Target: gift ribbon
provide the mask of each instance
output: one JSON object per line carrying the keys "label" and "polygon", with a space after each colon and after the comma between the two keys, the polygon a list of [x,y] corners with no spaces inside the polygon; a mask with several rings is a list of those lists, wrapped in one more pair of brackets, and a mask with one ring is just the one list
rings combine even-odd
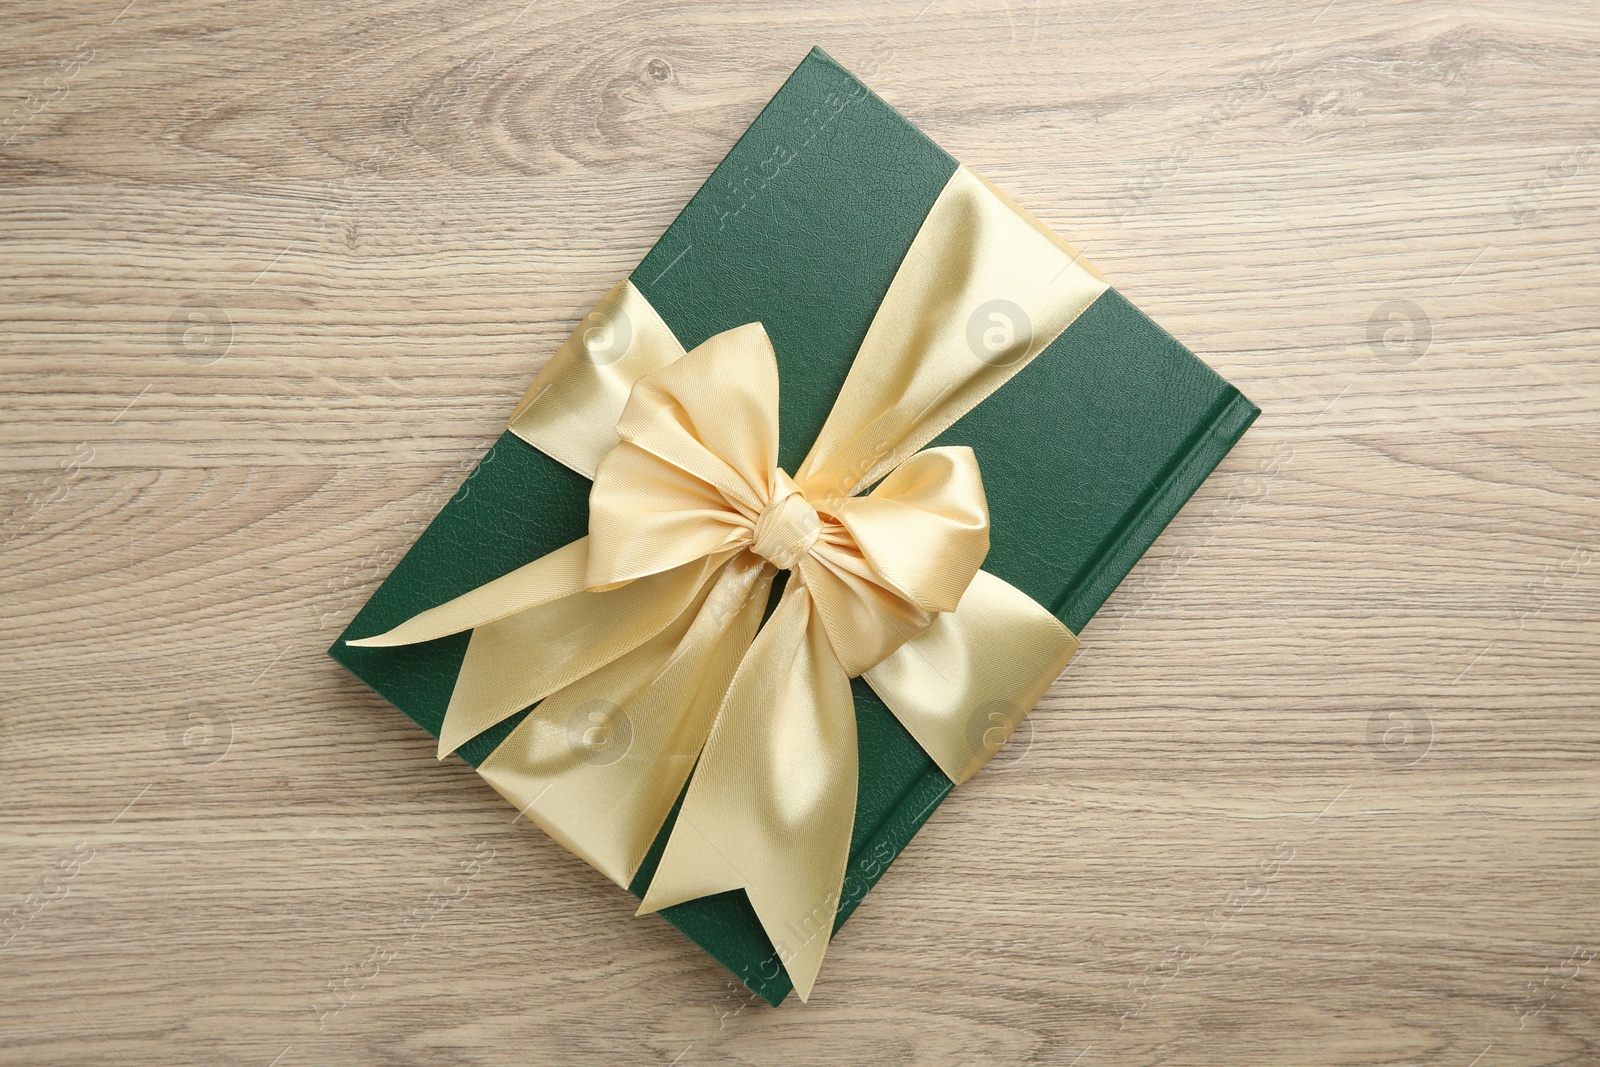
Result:
{"label": "gift ribbon", "polygon": [[[988,514],[976,458],[968,447],[924,447],[1027,365],[1106,289],[1106,283],[1074,250],[979,176],[958,167],[930,210],[877,311],[833,409],[806,459],[792,476],[776,467],[779,383],[776,358],[760,322],[725,331],[687,352],[643,294],[626,280],[606,294],[532,384],[509,422],[512,432],[592,480],[588,536],[354,646],[399,646],[472,630],[440,734],[440,759],[504,718],[537,704],[477,770],[506,798],[570,850],[627,888],[680,793],[684,802],[639,913],[727,890],[744,889],[803,1001],[809,995],[832,933],[851,840],[859,768],[850,678],[862,675],[945,774],[958,785],[978,770],[1072,658],[1078,639],[1045,608],[980,567],[988,548]],[[622,759],[596,758],[571,736],[588,723],[631,734]],[[792,573],[769,619],[761,621],[777,569]]]}

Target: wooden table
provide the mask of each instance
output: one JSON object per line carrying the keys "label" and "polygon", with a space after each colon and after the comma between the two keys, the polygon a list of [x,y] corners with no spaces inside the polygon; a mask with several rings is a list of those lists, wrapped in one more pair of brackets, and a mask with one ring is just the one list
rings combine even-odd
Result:
{"label": "wooden table", "polygon": [[[1596,666],[1600,343],[1600,8],[1590,2],[1336,0],[989,5],[963,2],[649,5],[391,0],[356,4],[53,0],[0,13],[0,204],[5,764],[0,776],[0,1062],[49,1064],[1395,1064],[1600,1063],[1600,666]],[[1261,404],[1264,415],[1086,630],[1086,649],[1002,756],[940,811],[836,940],[812,1004],[758,1005],[695,947],[509,812],[464,764],[433,762],[431,740],[326,658],[323,651],[484,451],[526,383],[593,300],[634,265],[812,44],[820,44],[945,146],[1081,245],[1118,287]]]}

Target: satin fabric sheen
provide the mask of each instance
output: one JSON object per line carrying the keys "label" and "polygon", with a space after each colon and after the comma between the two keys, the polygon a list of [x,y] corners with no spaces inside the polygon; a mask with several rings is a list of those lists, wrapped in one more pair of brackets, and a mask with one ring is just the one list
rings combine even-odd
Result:
{"label": "satin fabric sheen", "polygon": [[[758,322],[723,332],[687,353],[639,290],[624,281],[607,294],[546,366],[515,411],[511,430],[593,481],[588,536],[358,645],[400,645],[473,631],[440,736],[440,756],[534,702],[536,707],[478,769],[484,778],[553,837],[626,888],[687,781],[689,789],[640,913],[721,891],[744,888],[803,1001],[809,996],[833,929],[854,818],[858,766],[850,677],[863,676],[939,766],[958,785],[976,772],[1023,718],[1076,651],[1077,638],[1033,599],[979,568],[988,549],[988,518],[977,461],[970,449],[923,447],[1038,356],[1107,286],[1081,256],[982,179],[959,167],[934,205],[886,294],[824,428],[795,475],[776,469],[779,377],[770,341]],[[595,730],[627,735],[615,759],[581,743]],[[777,569],[793,572],[770,619],[760,620]]]}

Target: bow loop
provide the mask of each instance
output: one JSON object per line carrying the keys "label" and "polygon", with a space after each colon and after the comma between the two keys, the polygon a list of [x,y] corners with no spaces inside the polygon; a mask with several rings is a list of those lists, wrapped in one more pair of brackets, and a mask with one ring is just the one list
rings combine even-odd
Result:
{"label": "bow loop", "polygon": [[989,516],[976,456],[968,446],[932,448],[918,453],[895,470],[868,496],[847,498],[832,514],[859,547],[867,564],[892,590],[926,612],[954,612],[966,588],[983,563],[989,549]]}
{"label": "bow loop", "polygon": [[714,336],[678,360],[636,382],[616,429],[620,441],[599,464],[590,498],[590,545],[585,587],[602,591],[725,549],[744,547],[753,541],[755,523],[774,495],[777,445],[778,374],[775,356],[762,324],[754,322]]}
{"label": "bow loop", "polygon": [[975,456],[969,447],[929,449],[907,461],[866,497],[850,498],[834,505],[825,518],[817,544],[797,569],[814,598],[819,616],[848,676],[854,677],[877,665],[930,626],[938,612],[954,611],[988,551],[988,513]]}

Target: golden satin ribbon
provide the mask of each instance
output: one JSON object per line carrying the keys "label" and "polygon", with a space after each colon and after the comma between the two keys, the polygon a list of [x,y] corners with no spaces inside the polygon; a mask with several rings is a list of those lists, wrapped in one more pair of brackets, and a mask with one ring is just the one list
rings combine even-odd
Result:
{"label": "golden satin ribbon", "polygon": [[[759,322],[722,332],[687,353],[640,291],[625,280],[605,295],[532,384],[510,420],[511,431],[593,481],[588,536],[356,646],[402,645],[473,631],[440,734],[440,758],[500,720],[538,704],[479,768],[480,775],[557,840],[626,888],[687,781],[689,790],[640,912],[742,887],[803,1000],[808,998],[831,935],[850,844],[859,769],[850,678],[862,675],[930,756],[957,785],[976,772],[1032,707],[1076,651],[1077,638],[1033,599],[979,568],[988,548],[988,515],[976,459],[970,448],[922,448],[1025,366],[1105,290],[1106,283],[1077,253],[981,178],[960,167],[942,191],[891,284],[819,437],[794,477],[777,468],[777,359]],[[591,729],[626,731],[618,759],[573,742]],[[793,571],[770,620],[760,622],[776,569]]]}

